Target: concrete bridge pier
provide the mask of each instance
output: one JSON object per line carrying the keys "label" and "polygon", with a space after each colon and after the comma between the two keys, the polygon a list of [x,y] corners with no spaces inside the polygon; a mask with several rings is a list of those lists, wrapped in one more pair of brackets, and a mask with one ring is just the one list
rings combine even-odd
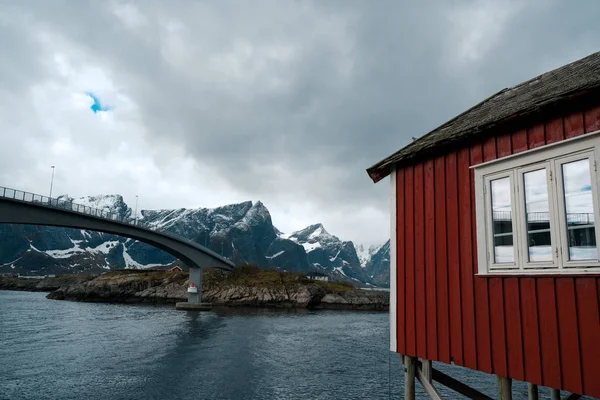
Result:
{"label": "concrete bridge pier", "polygon": [[203,270],[200,268],[190,268],[189,271],[188,296],[188,303],[197,304],[201,303],[202,287],[202,276]]}
{"label": "concrete bridge pier", "polygon": [[203,269],[201,268],[189,267],[189,278],[187,290],[188,296],[188,302],[180,302],[176,303],[176,309],[187,310],[209,310],[213,307],[211,303],[202,303],[201,299],[202,297],[202,285]]}

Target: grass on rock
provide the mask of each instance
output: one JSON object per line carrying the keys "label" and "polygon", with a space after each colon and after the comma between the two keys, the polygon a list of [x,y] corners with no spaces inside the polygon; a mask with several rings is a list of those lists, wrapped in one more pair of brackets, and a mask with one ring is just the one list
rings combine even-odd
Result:
{"label": "grass on rock", "polygon": [[[206,289],[222,287],[242,286],[247,287],[287,288],[310,285],[317,285],[329,292],[345,292],[356,288],[348,282],[330,282],[311,280],[306,277],[305,273],[297,272],[284,272],[269,268],[262,268],[255,264],[246,264],[235,267],[230,273],[219,269],[211,268],[205,269],[203,276],[203,285]],[[130,269],[126,270],[114,270],[101,275],[106,279],[125,277],[132,275],[139,279],[152,282],[161,281],[182,282],[188,279],[188,272],[168,271],[149,271]]]}

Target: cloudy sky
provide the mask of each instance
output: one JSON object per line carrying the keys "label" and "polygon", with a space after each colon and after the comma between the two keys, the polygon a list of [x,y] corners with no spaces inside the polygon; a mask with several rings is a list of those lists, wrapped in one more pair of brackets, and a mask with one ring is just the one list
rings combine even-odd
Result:
{"label": "cloudy sky", "polygon": [[[373,184],[364,169],[496,91],[600,50],[599,4],[596,0],[572,2],[555,0],[489,1],[446,0],[410,2],[375,0],[255,0],[171,1],[0,0],[0,185],[46,194],[49,190],[52,164],[57,166],[53,194],[86,195],[120,193],[131,206],[138,194],[140,208],[211,207],[248,200],[260,200],[269,208],[275,225],[285,233],[321,221],[329,232],[343,239],[368,244],[382,242],[389,237],[389,181]],[[93,114],[87,91],[93,92],[114,110]]]}

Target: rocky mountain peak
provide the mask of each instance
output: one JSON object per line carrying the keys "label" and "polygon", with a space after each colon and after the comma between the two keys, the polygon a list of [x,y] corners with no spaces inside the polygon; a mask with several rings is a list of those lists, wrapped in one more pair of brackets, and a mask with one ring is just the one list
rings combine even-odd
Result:
{"label": "rocky mountain peak", "polygon": [[364,268],[367,275],[370,281],[378,285],[389,285],[390,248],[391,242],[389,240],[374,251]]}
{"label": "rocky mountain peak", "polygon": [[292,234],[288,235],[289,239],[300,243],[309,242],[307,243],[323,242],[323,241],[327,242],[334,241],[339,242],[340,240],[336,237],[329,234],[320,222],[309,226],[301,230],[293,232]]}
{"label": "rocky mountain peak", "polygon": [[79,205],[102,210],[111,213],[115,213],[122,217],[130,217],[133,213],[132,209],[126,204],[122,196],[117,194],[107,195],[83,196],[85,197],[73,198],[69,197],[68,194],[65,194],[58,196],[58,200],[68,201]]}
{"label": "rocky mountain peak", "polygon": [[367,263],[371,258],[382,246],[372,245],[368,246],[368,247],[362,244],[354,244],[355,250],[360,261],[360,263],[363,268],[366,267]]}
{"label": "rocky mountain peak", "polygon": [[[316,269],[329,275],[331,279],[339,279],[366,283],[389,282],[389,244],[376,249],[372,246],[367,252],[372,256],[366,263],[358,256],[364,248],[330,234],[320,222],[289,234],[283,234],[273,226],[270,212],[261,201],[245,201],[214,208],[141,210],[141,221],[151,227],[164,229],[192,240],[215,251],[237,263],[253,263],[282,270],[308,272]],[[56,227],[6,225],[0,227],[0,237],[6,238],[5,245],[0,251],[0,272],[32,272],[63,273],[87,271],[97,273],[109,269],[134,268],[167,268],[177,261],[169,254],[142,242],[105,233]],[[132,210],[119,195],[90,196],[73,199],[64,194],[61,199],[126,216],[132,216]]]}
{"label": "rocky mountain peak", "polygon": [[244,217],[249,210],[253,207],[252,201],[243,201],[245,202],[231,204],[210,209],[197,209],[200,210],[205,210],[214,218],[219,215],[226,216],[232,219],[238,220]]}
{"label": "rocky mountain peak", "polygon": [[261,201],[258,201],[252,205],[245,214],[241,221],[249,224],[265,222],[272,223],[270,214],[268,210]]}

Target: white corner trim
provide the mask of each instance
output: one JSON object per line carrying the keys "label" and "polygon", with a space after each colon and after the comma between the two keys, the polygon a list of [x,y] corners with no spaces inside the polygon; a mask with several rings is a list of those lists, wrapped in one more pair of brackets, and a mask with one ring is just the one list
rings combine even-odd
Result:
{"label": "white corner trim", "polygon": [[390,175],[390,209],[391,213],[390,230],[390,283],[389,312],[390,334],[390,351],[397,352],[397,316],[396,309],[397,299],[396,274],[396,261],[397,257],[396,250],[396,231],[397,227],[396,192],[397,188],[396,169],[393,165]]}

